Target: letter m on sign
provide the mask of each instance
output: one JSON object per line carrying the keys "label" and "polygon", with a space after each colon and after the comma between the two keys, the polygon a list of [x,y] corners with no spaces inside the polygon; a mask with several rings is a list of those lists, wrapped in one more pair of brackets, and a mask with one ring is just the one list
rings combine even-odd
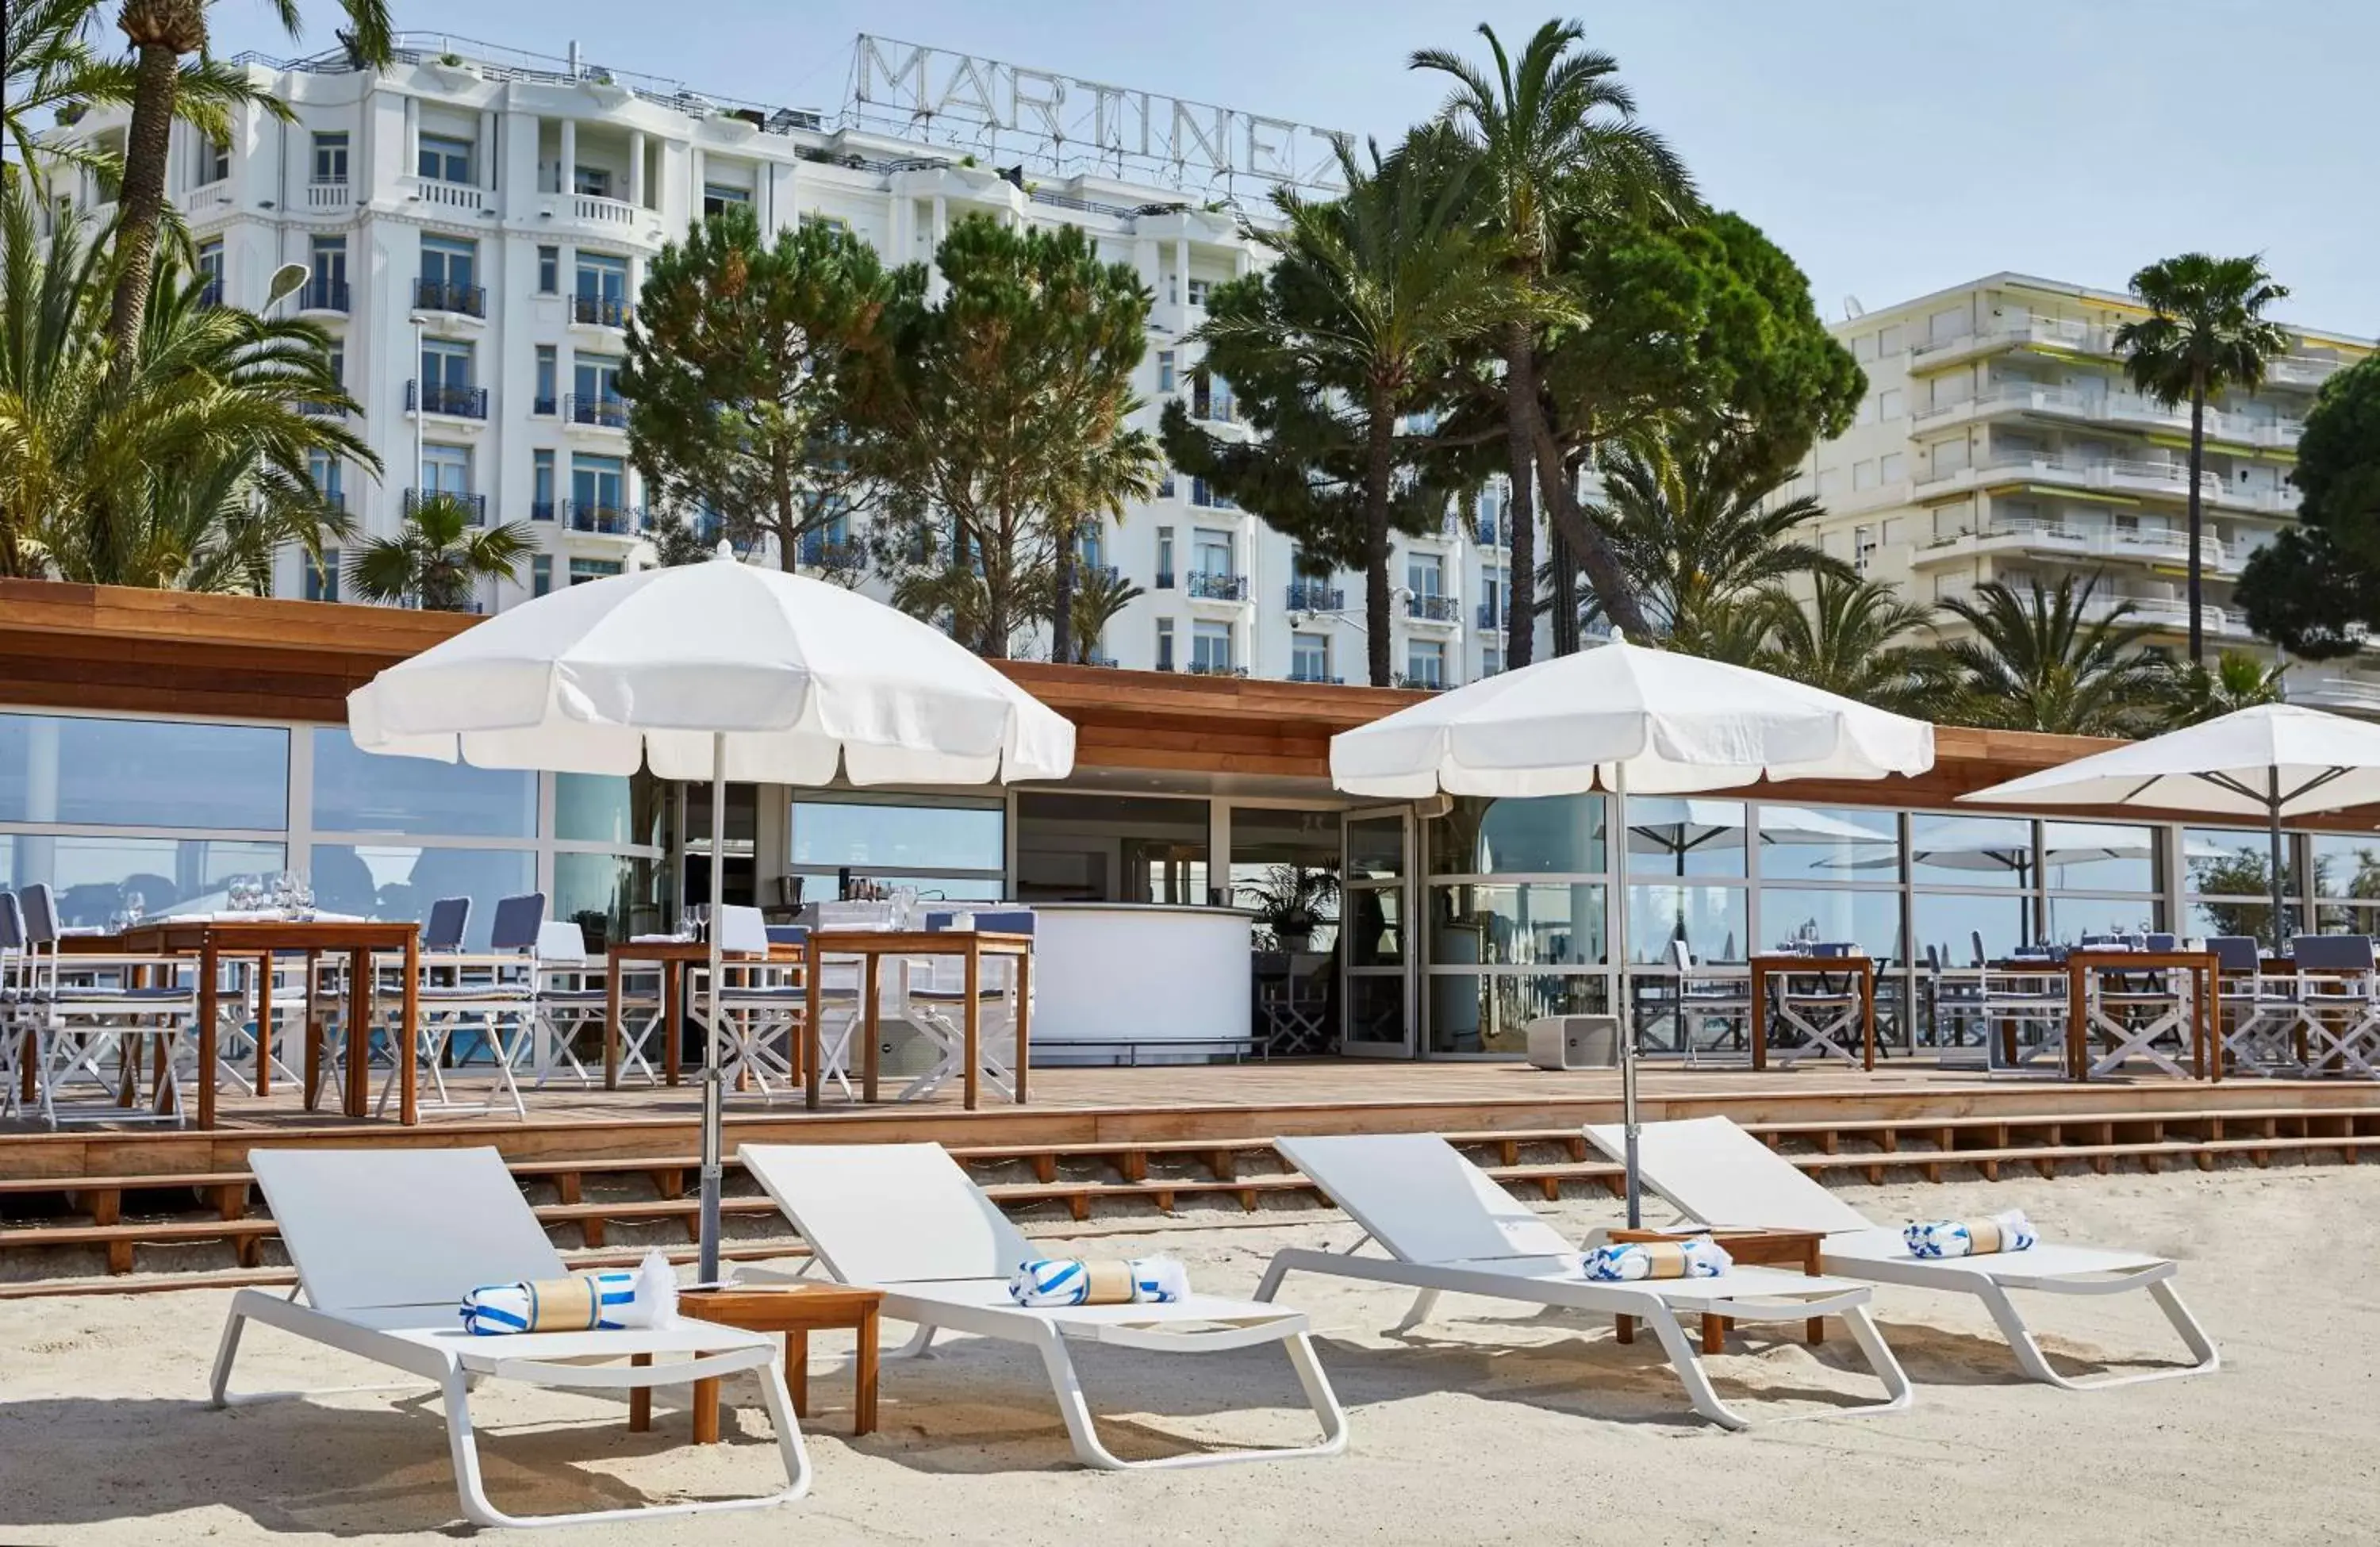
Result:
{"label": "letter m on sign", "polygon": [[892,43],[891,47],[908,50],[896,69],[881,50],[888,41],[863,34],[857,38],[856,101],[908,108],[914,112],[926,110],[926,49],[918,45]]}

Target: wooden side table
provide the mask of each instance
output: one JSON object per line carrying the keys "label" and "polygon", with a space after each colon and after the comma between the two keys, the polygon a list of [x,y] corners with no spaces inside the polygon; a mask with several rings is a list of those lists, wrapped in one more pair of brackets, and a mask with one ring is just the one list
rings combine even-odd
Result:
{"label": "wooden side table", "polygon": [[[1682,1241],[1703,1234],[1722,1246],[1738,1265],[1799,1267],[1808,1276],[1821,1275],[1823,1233],[1803,1231],[1728,1229],[1696,1232],[1613,1229],[1605,1237],[1611,1244]],[[1703,1316],[1702,1343],[1705,1355],[1724,1353],[1727,1332],[1733,1319],[1714,1313]],[[1623,1344],[1633,1342],[1633,1317],[1622,1315],[1616,1317],[1618,1340]],[[1813,1317],[1806,1322],[1805,1339],[1814,1346],[1823,1342],[1823,1318]]]}
{"label": "wooden side table", "polygon": [[[878,1290],[826,1283],[681,1291],[678,1303],[681,1315],[751,1331],[782,1333],[784,1339],[784,1374],[796,1418],[808,1418],[808,1336],[811,1331],[846,1329],[856,1331],[857,1341],[854,1434],[864,1435],[876,1430],[878,1407],[878,1325],[881,1294]],[[693,1439],[696,1443],[717,1443],[720,1438],[718,1379],[695,1382],[693,1396]],[[650,1390],[632,1392],[629,1427],[638,1432],[650,1428]]]}

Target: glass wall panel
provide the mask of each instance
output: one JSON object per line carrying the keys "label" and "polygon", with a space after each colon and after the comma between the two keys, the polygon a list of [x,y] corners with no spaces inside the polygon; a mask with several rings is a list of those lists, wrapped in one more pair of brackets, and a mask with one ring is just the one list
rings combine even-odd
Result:
{"label": "glass wall panel", "polygon": [[[2187,891],[2201,895],[2270,898],[2271,862],[2269,832],[2192,827],[2183,832],[2183,859]],[[2292,896],[2299,893],[2295,844],[2285,836],[2284,854],[2287,884]],[[2324,874],[2318,847],[2317,876]],[[2327,840],[2316,838],[2317,846]]]}
{"label": "glass wall panel", "polygon": [[1746,894],[1744,888],[1712,885],[1651,885],[1639,883],[1628,887],[1628,946],[1631,964],[1674,967],[1671,942],[1683,939],[1695,964],[1740,964],[1747,960]]}
{"label": "glass wall panel", "polygon": [[[2271,941],[2271,903],[2216,899],[2193,899],[2188,906],[2180,933],[2190,936],[2244,935],[2267,944]],[[2349,910],[2338,905],[2322,906],[2323,930],[2332,930],[2334,916],[2342,920],[2337,927],[2346,931],[2353,927],[2343,921]],[[2293,923],[2299,915],[2292,909]]]}
{"label": "glass wall panel", "polygon": [[1603,883],[1482,883],[1431,886],[1429,963],[1434,967],[1481,965],[1602,966],[1605,957]]}
{"label": "glass wall panel", "polygon": [[74,928],[104,928],[138,896],[141,910],[150,917],[215,910],[227,907],[226,882],[237,875],[267,876],[286,868],[285,848],[282,844],[230,840],[0,834],[0,883],[11,890],[46,882],[56,895],[63,926]]}
{"label": "glass wall panel", "polygon": [[611,844],[658,846],[661,842],[661,805],[667,786],[645,774],[630,777],[560,774],[555,776],[554,836],[564,840]]}
{"label": "glass wall panel", "polygon": [[1911,879],[1919,884],[1931,883],[1949,886],[2023,888],[2034,885],[2033,822],[2023,819],[1989,817],[1943,817],[1920,814],[1913,819],[1910,860]]}
{"label": "glass wall panel", "polygon": [[1881,968],[1900,965],[1903,959],[1900,897],[1899,891],[1764,887],[1761,894],[1761,923],[1768,945],[1789,948],[1797,944],[1846,942],[1855,944]]}
{"label": "glass wall panel", "polygon": [[1742,802],[1693,798],[1632,798],[1628,804],[1628,867],[1632,875],[1741,877],[1745,874],[1745,810]]}
{"label": "glass wall panel", "polygon": [[1388,817],[1348,821],[1344,826],[1348,871],[1343,880],[1351,882],[1366,879],[1380,881],[1394,880],[1404,875],[1406,860],[1404,851],[1405,822],[1400,817]]}
{"label": "glass wall panel", "polygon": [[1987,961],[2004,960],[2020,949],[2036,944],[2033,899],[2023,896],[1918,893],[1912,900],[1916,957],[1922,960],[1930,945],[1942,967],[1967,968],[1975,965],[1977,952]]}
{"label": "glass wall panel", "polygon": [[1337,934],[1342,817],[1336,811],[1276,809],[1234,805],[1230,813],[1232,903],[1259,914],[1252,928],[1257,948],[1327,953],[1334,949]]}
{"label": "glass wall panel", "polygon": [[526,850],[428,847],[398,844],[315,844],[312,852],[311,883],[317,905],[323,909],[385,920],[422,922],[434,900],[451,896],[468,896],[472,902],[466,948],[486,949],[498,900],[534,889],[535,853]]}
{"label": "glass wall panel", "polygon": [[1359,886],[1348,888],[1342,898],[1342,927],[1348,944],[1347,964],[1354,968],[1392,968],[1406,965],[1406,921],[1402,916],[1404,892],[1401,886]]}
{"label": "glass wall panel", "polygon": [[1366,1043],[1400,1042],[1405,1036],[1405,978],[1401,974],[1381,975],[1350,975],[1343,981],[1349,1005],[1345,1038],[1350,1042]]}
{"label": "glass wall panel", "polygon": [[1433,973],[1426,979],[1429,1013],[1429,1051],[1438,1054],[1485,1054],[1516,1055],[1525,1053],[1528,1021],[1544,1016],[1605,1013],[1608,998],[1603,975]]}
{"label": "glass wall panel", "polygon": [[1509,798],[1456,798],[1449,815],[1427,823],[1429,871],[1432,875],[1596,873],[1604,871],[1604,804],[1599,795]]}
{"label": "glass wall panel", "polygon": [[2043,853],[2046,884],[2051,890],[2081,890],[2150,893],[2160,888],[2162,829],[2115,823],[2047,822],[2043,824]]}
{"label": "glass wall panel", "polygon": [[1005,814],[1002,808],[798,799],[792,802],[792,861],[795,866],[829,869],[901,867],[929,871],[1002,870],[1005,860]]}
{"label": "glass wall panel", "polygon": [[2054,895],[2047,900],[2048,939],[2055,944],[2070,946],[2081,945],[2085,935],[2126,935],[2162,931],[2164,907],[2158,900]]}
{"label": "glass wall panel", "polygon": [[1201,905],[1208,902],[1210,803],[1203,799],[1147,798],[1068,792],[1032,792],[1018,796],[1018,896],[1026,901],[1104,901]]}
{"label": "glass wall panel", "polygon": [[650,915],[649,922],[657,930],[661,921],[650,896],[654,861],[631,856],[562,852],[554,857],[554,895],[550,899],[549,917],[577,923],[589,953],[601,953],[611,942],[625,941],[638,931],[636,916],[641,909]]}
{"label": "glass wall panel", "polygon": [[[2365,901],[2380,900],[2380,834],[2316,834],[2310,838],[2317,895],[2324,898]],[[2285,843],[2294,843],[2285,834]]]}
{"label": "glass wall panel", "polygon": [[0,821],[140,827],[279,829],[286,826],[289,732],[280,727],[164,721],[0,713]]}
{"label": "glass wall panel", "polygon": [[1762,804],[1758,810],[1761,876],[1765,882],[1794,881],[1899,883],[1901,858],[1897,812],[1853,808],[1809,808]]}
{"label": "glass wall panel", "polygon": [[367,753],[357,748],[344,727],[317,727],[313,733],[314,773],[313,822],[318,831],[533,839],[536,835],[538,776],[534,772],[492,769]]}

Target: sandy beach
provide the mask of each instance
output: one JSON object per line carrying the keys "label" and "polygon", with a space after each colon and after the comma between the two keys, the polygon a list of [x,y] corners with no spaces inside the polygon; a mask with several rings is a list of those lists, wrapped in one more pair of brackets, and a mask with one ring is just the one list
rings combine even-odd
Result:
{"label": "sandy beach", "polygon": [[[1463,1542],[1622,1541],[1651,1542],[2371,1542],[2380,1532],[2380,1298],[2368,1272],[2380,1246],[2380,1165],[1845,1188],[1859,1208],[1889,1221],[2025,1207],[2048,1237],[2131,1246],[2181,1258],[2183,1293],[2222,1346],[2226,1369],[2211,1377],[2078,1396],[2022,1382],[1981,1309],[1966,1298],[1880,1288],[1876,1318],[1919,1388],[1915,1409],[1893,1416],[1787,1422],[1727,1434],[1694,1420],[1652,1341],[1623,1346],[1592,1319],[1452,1299],[1415,1334],[1390,1337],[1402,1296],[1330,1281],[1294,1279],[1282,1297],[1313,1312],[1323,1360],[1351,1414],[1352,1444],[1338,1459],[1137,1475],[1098,1475],[1075,1467],[1037,1362],[1024,1350],[962,1340],[927,1360],[886,1364],[881,1432],[854,1442],[841,1344],[813,1342],[812,1496],[781,1510],[574,1531],[572,1542]],[[84,1544],[421,1540],[459,1521],[439,1418],[427,1392],[346,1394],[210,1412],[201,1399],[227,1294],[193,1292],[0,1303],[0,1541]],[[614,1400],[491,1384],[475,1402],[492,1495],[507,1507],[561,1509],[759,1491],[775,1461],[755,1388],[729,1386],[728,1444],[691,1448],[679,1394],[663,1394],[653,1433],[629,1434]],[[1277,1352],[1180,1358],[1092,1349],[1082,1374],[1120,1452],[1156,1456],[1208,1443],[1298,1443],[1311,1425]],[[1100,1256],[1164,1249],[1184,1258],[1201,1291],[1246,1293],[1280,1245],[1344,1246],[1354,1230],[1335,1213],[1200,1214],[1189,1225],[1043,1226],[1035,1235]],[[1723,1393],[1764,1414],[1815,1413],[1875,1393],[1845,1337],[1815,1349],[1755,1335],[1711,1367]],[[2082,1371],[2180,1359],[2182,1350],[2144,1297],[2032,1301],[2052,1355]],[[371,1381],[371,1368],[258,1328],[242,1358],[243,1387]],[[1572,1200],[1545,1211],[1572,1231],[1614,1219],[1615,1204]]]}

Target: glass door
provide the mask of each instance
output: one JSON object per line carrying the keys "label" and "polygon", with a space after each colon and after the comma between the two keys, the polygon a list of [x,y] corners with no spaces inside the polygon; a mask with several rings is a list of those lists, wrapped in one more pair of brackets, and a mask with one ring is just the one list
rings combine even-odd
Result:
{"label": "glass door", "polygon": [[1414,870],[1415,822],[1409,807],[1353,810],[1343,815],[1340,924],[1342,990],[1342,1053],[1354,1056],[1413,1057],[1416,1050],[1416,1017],[1414,982],[1419,943],[1415,930]]}

